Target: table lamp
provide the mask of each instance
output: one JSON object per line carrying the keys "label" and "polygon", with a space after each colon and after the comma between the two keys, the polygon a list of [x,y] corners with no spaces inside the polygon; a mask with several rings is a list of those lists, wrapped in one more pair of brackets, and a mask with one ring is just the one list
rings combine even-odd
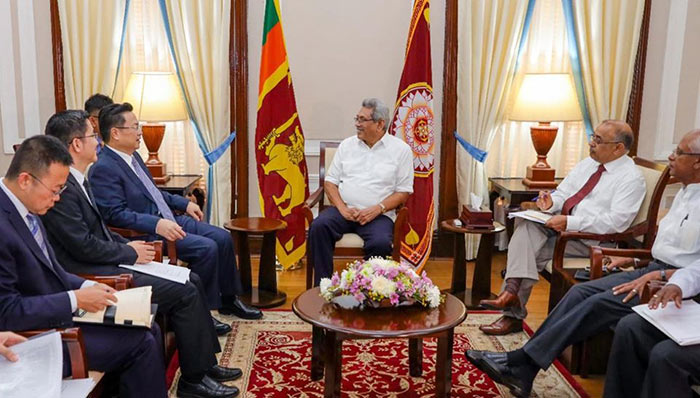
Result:
{"label": "table lamp", "polygon": [[576,121],[582,119],[581,113],[570,74],[560,73],[535,74],[525,74],[512,109],[509,115],[510,120],[517,121],[540,122],[530,127],[531,138],[537,154],[537,161],[532,165],[527,167],[523,184],[533,189],[550,188],[556,187],[555,179],[555,171],[547,162],[547,155],[555,140],[558,128],[549,124],[553,121]]}
{"label": "table lamp", "polygon": [[158,157],[158,151],[161,145],[165,131],[165,125],[159,122],[165,122],[187,120],[188,116],[182,95],[179,83],[175,74],[171,72],[134,72],[130,77],[126,90],[123,102],[129,102],[134,108],[134,113],[140,122],[147,122],[142,127],[143,138],[150,155],[145,163],[156,183],[165,183],[171,178],[166,170],[166,166]]}

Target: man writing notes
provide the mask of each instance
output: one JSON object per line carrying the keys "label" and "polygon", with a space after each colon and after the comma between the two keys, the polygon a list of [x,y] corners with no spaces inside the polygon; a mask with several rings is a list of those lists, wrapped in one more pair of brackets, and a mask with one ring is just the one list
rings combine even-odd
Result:
{"label": "man writing notes", "polygon": [[[68,149],[73,161],[64,191],[60,198],[42,218],[47,230],[49,239],[59,261],[69,272],[109,275],[131,272],[123,268],[118,268],[119,264],[147,263],[153,259],[153,247],[144,241],[129,241],[108,230],[96,206],[90,185],[84,174],[89,164],[96,160],[98,143],[87,112],[79,110],[68,110],[53,115],[49,120],[45,130],[46,134],[58,138]],[[167,315],[168,322],[175,334],[182,374],[178,387],[179,396],[230,397],[238,394],[238,388],[224,386],[220,382],[238,379],[242,374],[241,370],[221,367],[216,364],[215,353],[221,350],[206,302],[206,296],[198,276],[190,272],[190,280],[184,284],[177,283],[140,273],[133,272],[135,286],[152,286],[152,301],[158,304],[158,311]],[[224,333],[230,331],[230,325],[217,323]]]}
{"label": "man writing notes", "polygon": [[[113,289],[106,285],[92,282],[66,272],[57,260],[47,240],[46,232],[38,217],[52,207],[64,189],[72,159],[62,143],[54,137],[35,136],[25,140],[17,150],[5,176],[0,182],[0,290],[0,330],[18,331],[32,329],[64,328],[72,326],[73,313],[79,309],[91,312],[102,310],[111,302],[117,302]],[[81,325],[89,369],[119,374],[119,397],[166,397],[165,374],[158,336],[160,332],[155,324],[152,329],[117,327],[97,325]],[[64,376],[68,373],[69,366],[64,366]]]}
{"label": "man writing notes", "polygon": [[[505,280],[501,294],[495,300],[482,300],[480,304],[485,308],[503,310],[504,315],[491,324],[480,326],[480,330],[489,335],[502,335],[522,330],[522,323],[527,315],[526,305],[534,285],[538,281],[539,273],[552,257],[558,231],[579,231],[601,234],[621,232],[628,228],[638,212],[646,191],[644,179],[631,158],[627,154],[633,142],[633,135],[630,126],[622,121],[606,120],[598,126],[589,143],[589,157],[579,162],[553,193],[541,192],[536,203],[540,210],[555,214],[545,225],[516,218],[515,231],[509,244]],[[573,257],[589,257],[589,247],[600,242],[575,240],[567,242],[565,255]]]}
{"label": "man writing notes", "polygon": [[339,145],[325,179],[324,190],[333,206],[326,209],[312,222],[309,234],[310,252],[314,266],[314,284],[318,285],[321,278],[330,277],[333,271],[333,253],[335,244],[345,233],[356,233],[363,239],[365,258],[376,256],[386,257],[392,254],[393,224],[396,216],[395,209],[406,201],[413,190],[413,156],[410,147],[400,139],[386,132],[390,117],[388,107],[376,98],[363,100],[362,107],[354,118],[357,135],[345,139]]}
{"label": "man writing notes", "polygon": [[[700,153],[700,129],[684,135],[676,150],[669,156],[669,172],[683,184],[681,191],[677,194],[667,215],[660,221],[656,238],[651,251],[654,259],[647,267],[627,272],[619,272],[599,279],[576,285],[568,291],[530,340],[520,349],[506,353],[467,350],[466,355],[468,360],[488,375],[494,381],[508,386],[513,394],[519,397],[529,396],[534,377],[542,369],[548,368],[557,356],[568,346],[608,329],[626,315],[632,313],[632,307],[637,304],[644,285],[651,280],[665,280],[673,275],[676,269],[700,266],[700,165],[698,157]],[[626,266],[622,259],[613,258],[613,266]],[[639,396],[634,394],[621,396]]]}
{"label": "man writing notes", "polygon": [[[178,258],[188,262],[191,269],[199,275],[207,294],[207,303],[210,309],[218,309],[220,313],[231,314],[247,319],[257,319],[262,317],[262,312],[245,304],[236,296],[242,292],[241,280],[235,261],[233,242],[229,233],[223,229],[201,222],[202,213],[198,205],[183,197],[158,190],[145,165],[136,150],[140,145],[141,129],[131,104],[109,104],[100,110],[99,117],[100,132],[106,145],[101,152],[97,162],[90,169],[89,176],[96,203],[106,222],[112,226],[137,230],[146,233],[149,239],[163,238],[175,241]],[[173,211],[182,211],[187,215],[175,215]]]}

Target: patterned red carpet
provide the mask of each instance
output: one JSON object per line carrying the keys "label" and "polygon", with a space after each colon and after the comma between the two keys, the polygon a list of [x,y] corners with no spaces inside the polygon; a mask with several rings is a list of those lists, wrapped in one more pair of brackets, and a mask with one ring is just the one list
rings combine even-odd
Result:
{"label": "patterned red carpet", "polygon": [[[289,311],[266,311],[263,321],[244,321],[233,317],[222,319],[232,324],[234,332],[222,340],[223,351],[220,360],[221,365],[240,367],[244,372],[244,378],[233,383],[244,391],[243,397],[323,397],[323,381],[313,382],[309,377],[311,342],[311,327]],[[343,380],[341,388],[343,397],[401,398],[434,397],[434,368],[436,341],[430,338],[424,342],[423,377],[415,378],[408,375],[407,340],[358,340],[345,343],[343,347]],[[466,361],[463,354],[466,349],[472,347],[497,351],[510,350],[521,346],[527,339],[527,334],[519,333],[503,337],[486,336],[478,330],[478,325],[494,321],[499,315],[492,313],[470,313],[466,321],[455,329],[452,397],[510,397],[508,389],[496,384]],[[562,366],[557,365],[538,375],[532,396],[541,397],[588,397]],[[173,382],[172,397],[175,390]]]}

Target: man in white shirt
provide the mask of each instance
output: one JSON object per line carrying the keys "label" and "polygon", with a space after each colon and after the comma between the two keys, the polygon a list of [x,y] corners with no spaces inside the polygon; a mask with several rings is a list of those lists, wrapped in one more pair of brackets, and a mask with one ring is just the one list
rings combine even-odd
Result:
{"label": "man in white shirt", "polygon": [[[617,325],[606,376],[604,397],[693,397],[691,385],[700,384],[700,345],[680,346],[651,324],[638,315],[634,313],[624,317]],[[700,295],[700,129],[690,133],[694,135],[687,148],[683,141],[672,155],[671,166],[676,169],[693,170],[695,178],[689,182],[683,181],[684,185],[676,197],[669,213],[662,221],[653,249],[654,258],[672,262],[683,268],[667,271],[666,276],[671,275],[668,284],[651,298],[649,305],[652,310],[671,302],[680,308],[682,299]],[[664,279],[653,271],[649,274],[652,279]],[[641,290],[638,283],[633,289]]]}
{"label": "man in white shirt", "polygon": [[333,253],[335,244],[345,233],[356,233],[363,239],[365,258],[376,256],[386,257],[392,254],[393,225],[396,215],[394,210],[406,201],[413,190],[413,156],[410,147],[400,139],[386,133],[390,117],[388,107],[375,97],[362,101],[362,107],[354,118],[357,135],[345,139],[339,145],[325,179],[324,189],[333,206],[326,209],[312,223],[309,233],[310,252],[314,269],[314,282],[317,286],[321,278],[330,277],[333,271]]}
{"label": "man in white shirt", "polygon": [[[669,167],[671,175],[677,178],[684,186],[675,198],[669,213],[659,223],[657,237],[652,248],[653,261],[646,267],[628,272],[618,272],[602,278],[576,285],[570,289],[530,340],[520,349],[506,353],[469,350],[465,353],[468,360],[485,373],[494,381],[508,386],[514,395],[520,397],[528,397],[534,378],[540,369],[547,369],[566,347],[608,329],[625,316],[632,313],[632,307],[638,304],[643,286],[650,280],[665,280],[680,268],[700,266],[700,164],[697,157],[700,152],[700,130],[694,130],[685,135],[674,152],[669,157]],[[617,265],[624,264],[619,258],[612,261]],[[665,394],[665,396],[683,396],[672,394]],[[623,396],[639,396],[637,393]]]}
{"label": "man in white shirt", "polygon": [[[601,234],[617,233],[626,230],[635,218],[646,192],[645,181],[634,162],[627,154],[633,142],[633,134],[629,124],[615,120],[606,120],[599,125],[590,141],[589,157],[579,162],[553,192],[541,192],[536,203],[540,210],[555,214],[545,225],[517,218],[514,233],[508,247],[507,269],[502,291],[496,299],[480,301],[484,308],[504,310],[504,315],[491,324],[480,326],[480,330],[489,335],[502,335],[522,330],[522,323],[527,315],[526,305],[534,285],[538,281],[539,273],[552,258],[558,231],[578,231]],[[569,257],[588,257],[590,246],[600,244],[596,241],[573,240],[568,242],[565,253]]]}

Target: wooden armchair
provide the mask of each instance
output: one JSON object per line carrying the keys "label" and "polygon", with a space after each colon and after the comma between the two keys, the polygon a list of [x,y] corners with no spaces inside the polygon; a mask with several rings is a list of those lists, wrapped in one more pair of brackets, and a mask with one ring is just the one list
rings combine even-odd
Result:
{"label": "wooden armchair", "polygon": [[[331,206],[330,201],[324,190],[324,186],[326,170],[329,168],[338,146],[338,142],[320,142],[320,149],[319,174],[319,188],[310,195],[304,204],[303,209],[307,224],[307,230],[311,226],[314,217],[311,209],[318,204],[319,213],[327,207]],[[349,234],[344,234],[340,240],[336,242],[335,254],[342,256],[363,257],[364,253],[363,249],[364,241],[356,234],[351,233]],[[392,258],[396,261],[400,261],[401,235],[406,225],[408,215],[408,211],[405,206],[401,206],[397,211],[397,216],[394,223]],[[313,278],[314,266],[310,253],[308,241],[307,242],[307,258],[306,289],[313,287]]]}
{"label": "wooden armchair", "polygon": [[638,245],[643,249],[650,249],[655,237],[659,206],[666,186],[669,180],[669,171],[667,166],[641,158],[635,156],[634,161],[645,179],[647,192],[637,215],[628,229],[620,233],[608,234],[598,234],[570,231],[559,232],[555,246],[552,260],[547,265],[543,271],[544,277],[550,280],[549,312],[553,309],[570,287],[577,283],[574,277],[575,271],[586,267],[589,263],[589,258],[564,258],[567,243],[572,240],[579,240],[588,239],[603,242],[611,242]]}

